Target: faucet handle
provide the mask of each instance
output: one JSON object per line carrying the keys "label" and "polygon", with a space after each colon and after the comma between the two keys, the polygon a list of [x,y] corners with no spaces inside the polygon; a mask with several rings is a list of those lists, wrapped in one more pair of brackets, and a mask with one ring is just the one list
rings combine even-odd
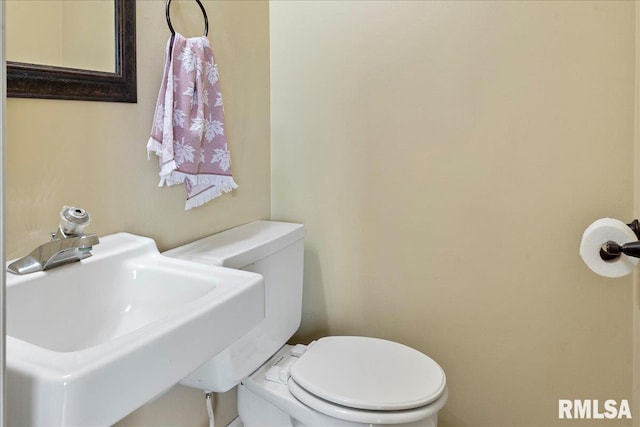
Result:
{"label": "faucet handle", "polygon": [[60,214],[60,223],[59,230],[65,235],[80,235],[85,227],[90,224],[90,218],[89,214],[85,209],[76,207],[64,206]]}

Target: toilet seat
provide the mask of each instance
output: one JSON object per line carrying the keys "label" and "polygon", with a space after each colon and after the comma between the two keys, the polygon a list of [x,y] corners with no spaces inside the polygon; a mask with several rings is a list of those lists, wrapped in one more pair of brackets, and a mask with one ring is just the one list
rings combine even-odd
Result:
{"label": "toilet seat", "polygon": [[383,418],[391,417],[395,420],[402,411],[411,418],[419,419],[425,416],[424,411],[428,409],[430,404],[442,397],[446,389],[446,378],[443,370],[435,361],[417,350],[395,342],[375,338],[361,337],[327,337],[319,340],[309,347],[296,363],[291,366],[290,373],[289,390],[297,399],[321,413],[344,419],[348,413],[352,421],[376,423],[384,423]]}
{"label": "toilet seat", "polygon": [[297,384],[293,379],[288,382],[288,390],[296,399],[313,410],[328,416],[347,421],[358,423],[379,425],[412,423],[437,414],[444,406],[448,398],[448,394],[446,386],[438,399],[430,404],[417,408],[400,411],[382,411],[354,409],[328,402],[313,395],[305,390]]}

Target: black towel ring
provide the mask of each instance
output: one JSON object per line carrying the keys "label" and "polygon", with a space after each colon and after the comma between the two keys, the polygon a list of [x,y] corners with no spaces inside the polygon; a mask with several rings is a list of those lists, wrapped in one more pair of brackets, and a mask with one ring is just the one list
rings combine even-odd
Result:
{"label": "black towel ring", "polygon": [[[173,37],[175,35],[175,31],[172,25],[170,17],[170,5],[172,0],[167,0],[166,5],[166,17],[167,23]],[[208,34],[208,19],[206,11],[203,5],[200,0],[195,0],[199,6],[203,14],[205,26],[204,33],[205,38]]]}

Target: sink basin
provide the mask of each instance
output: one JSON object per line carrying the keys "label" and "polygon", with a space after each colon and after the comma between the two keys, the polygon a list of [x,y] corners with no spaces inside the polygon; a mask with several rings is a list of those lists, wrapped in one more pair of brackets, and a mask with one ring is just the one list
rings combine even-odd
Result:
{"label": "sink basin", "polygon": [[191,372],[257,325],[264,318],[264,288],[262,276],[254,273],[194,263],[161,255],[152,239],[123,233],[100,238],[101,243],[93,248],[93,257],[51,270],[20,276],[7,273],[6,310],[7,340],[6,344],[8,425],[102,426],[112,424],[177,383]]}

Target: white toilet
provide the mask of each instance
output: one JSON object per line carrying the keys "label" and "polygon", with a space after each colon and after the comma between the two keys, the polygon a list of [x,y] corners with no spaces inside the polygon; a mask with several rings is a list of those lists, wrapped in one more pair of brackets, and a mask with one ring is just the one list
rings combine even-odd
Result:
{"label": "white toilet", "polygon": [[266,221],[256,221],[197,241],[164,253],[166,255],[208,264],[246,270],[263,274],[265,282],[265,318],[257,327],[183,380],[181,384],[209,391],[225,392],[238,385],[238,412],[245,427],[315,426],[322,427],[388,425],[436,427],[439,410],[445,405],[447,398],[446,377],[441,367],[426,355],[405,345],[381,339],[362,337],[325,337],[306,345],[284,345],[299,327],[301,316],[303,271],[304,225]]}

